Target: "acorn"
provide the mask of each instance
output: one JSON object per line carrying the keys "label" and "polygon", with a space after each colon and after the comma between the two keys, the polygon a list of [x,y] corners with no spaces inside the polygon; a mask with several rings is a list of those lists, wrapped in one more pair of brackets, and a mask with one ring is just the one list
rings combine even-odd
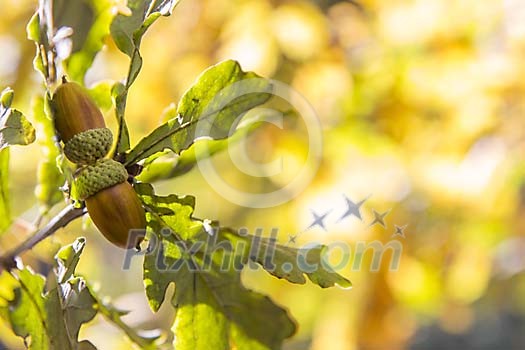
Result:
{"label": "acorn", "polygon": [[79,164],[92,164],[98,159],[103,158],[109,151],[113,141],[113,137],[111,131],[107,128],[102,114],[85,89],[73,82],[65,82],[57,88],[52,100],[52,106],[54,114],[54,120],[55,128],[59,137],[64,142],[64,152],[67,158],[74,163]]}
{"label": "acorn", "polygon": [[124,165],[112,159],[100,159],[95,164],[87,166],[81,169],[75,180],[76,191],[81,199],[85,201],[87,210],[94,224],[108,240],[119,247],[127,249],[137,247],[142,240],[143,236],[136,236],[137,241],[130,241],[130,231],[144,229],[146,225],[145,212],[135,191],[127,181],[128,175]]}
{"label": "acorn", "polygon": [[56,129],[62,141],[66,143],[76,135],[85,131],[93,129],[105,128],[106,126],[102,113],[83,87],[73,82],[65,82],[57,88],[53,96],[52,102],[54,109],[54,120]]}
{"label": "acorn", "polygon": [[74,185],[79,198],[85,201],[88,212],[94,224],[109,241],[122,248],[128,249],[138,246],[143,237],[138,237],[137,241],[133,242],[129,240],[130,230],[143,230],[146,226],[145,212],[137,195],[132,186],[127,182],[128,174],[123,164],[111,159],[104,158],[109,152],[113,139],[112,133],[106,126],[102,114],[87,92],[78,84],[71,82],[65,82],[56,89],[51,104],[54,116],[54,123],[57,134],[64,143],[64,152],[67,158],[80,166],[75,179]]}

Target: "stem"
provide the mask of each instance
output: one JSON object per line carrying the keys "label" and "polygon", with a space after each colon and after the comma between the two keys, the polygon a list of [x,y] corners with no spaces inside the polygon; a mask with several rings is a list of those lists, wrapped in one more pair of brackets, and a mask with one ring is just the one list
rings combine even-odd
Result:
{"label": "stem", "polygon": [[[98,310],[105,318],[123,331],[132,342],[138,345],[140,349],[147,350],[152,350],[157,348],[155,344],[155,338],[145,338],[136,333],[136,331],[121,320],[121,316],[117,310],[112,308],[107,305],[101,300],[96,296],[94,296],[97,301],[99,309]],[[94,295],[94,293],[91,294]]]}
{"label": "stem", "polygon": [[86,212],[85,208],[76,208],[72,205],[68,205],[58,214],[44,227],[14,249],[10,252],[3,256],[0,256],[0,271],[4,268],[8,270],[15,268],[16,266],[15,258],[24,252],[33,248],[37,244],[54,233],[59,229],[64,227],[72,221],[84,215]]}

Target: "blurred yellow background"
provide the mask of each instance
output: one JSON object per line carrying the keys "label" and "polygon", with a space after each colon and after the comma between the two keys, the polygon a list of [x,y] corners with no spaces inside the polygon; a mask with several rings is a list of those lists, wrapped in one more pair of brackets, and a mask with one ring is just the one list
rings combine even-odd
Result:
{"label": "blurred yellow background", "polygon": [[[243,274],[248,287],[270,295],[275,302],[288,308],[300,326],[297,335],[286,343],[286,349],[516,349],[525,347],[525,2],[518,0],[360,0],[358,5],[348,1],[212,0],[182,0],[171,17],[160,19],[145,36],[142,46],[144,68],[130,93],[127,116],[133,144],[158,125],[164,108],[177,100],[205,68],[224,59],[237,59],[244,69],[287,83],[306,97],[318,113],[324,131],[323,158],[318,173],[307,189],[294,199],[275,208],[257,209],[240,207],[217,194],[196,169],[179,178],[155,185],[159,192],[196,195],[198,217],[217,219],[225,226],[270,229],[277,226],[282,241],[311,224],[311,210],[321,213],[332,210],[327,219],[327,231],[317,227],[298,236],[297,247],[315,240],[326,244],[344,240],[353,250],[358,242],[399,240],[403,249],[398,271],[389,270],[390,253],[386,253],[379,272],[370,271],[371,253],[359,270],[347,265],[339,271],[354,283],[353,290],[322,289],[310,283],[302,287],[275,279],[260,270]],[[88,223],[75,223],[24,256],[26,263],[44,268],[59,244],[69,243],[82,234],[89,240],[78,271],[121,307],[132,312],[125,319],[132,325],[144,329],[169,328],[172,312],[166,306],[155,316],[149,310],[142,286],[140,258],[134,258],[132,271],[122,271],[123,252],[107,243]],[[42,92],[40,77],[31,68],[35,45],[26,39],[25,26],[36,6],[35,0],[0,0],[0,89],[10,85],[16,92],[14,106],[30,116],[30,97]],[[11,148],[11,189],[14,215],[21,217],[0,241],[11,246],[25,238],[38,211],[33,195],[39,151],[37,144]],[[263,127],[250,138],[250,154],[261,162],[283,157],[292,164],[301,162],[308,145],[299,125],[287,128]],[[121,80],[126,74],[128,60],[109,39],[87,76],[86,86],[104,79]],[[240,187],[256,192],[281,187],[286,178],[256,178],[241,174],[224,151],[214,162],[220,174]],[[98,317],[81,332],[101,349],[129,349],[123,334]],[[357,201],[371,195],[363,207],[363,223],[354,217],[335,222],[344,211],[343,194]],[[22,345],[4,325],[0,325],[0,340],[14,350]],[[369,226],[375,211],[391,211],[385,218],[387,227]],[[405,237],[393,237],[395,225],[405,226]],[[114,127],[113,114],[108,111],[107,118]]]}

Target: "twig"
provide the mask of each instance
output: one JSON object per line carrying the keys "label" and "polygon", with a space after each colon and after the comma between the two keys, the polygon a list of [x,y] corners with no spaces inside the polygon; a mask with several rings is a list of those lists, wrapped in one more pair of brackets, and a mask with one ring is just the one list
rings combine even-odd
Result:
{"label": "twig", "polygon": [[98,306],[98,310],[105,318],[123,331],[132,342],[138,345],[140,349],[147,350],[151,350],[159,348],[155,345],[155,340],[159,337],[156,336],[149,338],[144,337],[140,335],[132,328],[122,321],[121,317],[122,315],[118,310],[102,301],[94,292],[92,295],[97,301]]}
{"label": "twig", "polygon": [[32,248],[41,241],[50,236],[59,229],[64,227],[72,221],[84,215],[86,212],[86,208],[76,208],[72,205],[68,205],[58,214],[44,227],[14,249],[10,252],[0,257],[0,270],[5,269],[10,270],[16,267],[15,258],[22,253]]}

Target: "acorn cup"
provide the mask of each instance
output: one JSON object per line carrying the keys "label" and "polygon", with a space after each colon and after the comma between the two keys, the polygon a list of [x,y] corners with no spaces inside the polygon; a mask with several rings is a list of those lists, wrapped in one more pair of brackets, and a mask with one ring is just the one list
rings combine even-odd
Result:
{"label": "acorn cup", "polygon": [[136,229],[142,229],[146,228],[145,212],[137,195],[131,185],[127,182],[128,174],[124,166],[120,163],[111,159],[100,159],[95,164],[87,166],[81,169],[75,180],[76,189],[80,198],[85,201],[88,212],[93,222],[104,236],[111,242],[119,247],[127,249],[137,247],[144,237],[135,242],[129,240],[130,231]]}
{"label": "acorn cup", "polygon": [[88,94],[81,86],[72,82],[65,82],[56,89],[51,102],[56,132],[64,144],[64,152],[67,158],[74,163],[78,164],[80,168],[75,178],[75,186],[80,199],[85,201],[87,210],[94,224],[109,241],[117,246],[126,249],[137,247],[144,237],[137,237],[135,242],[130,241],[129,237],[131,230],[143,230],[146,226],[145,212],[137,195],[131,185],[127,182],[128,174],[124,166],[115,160],[104,158],[110,150],[113,139],[111,131],[106,127],[102,113]]}

